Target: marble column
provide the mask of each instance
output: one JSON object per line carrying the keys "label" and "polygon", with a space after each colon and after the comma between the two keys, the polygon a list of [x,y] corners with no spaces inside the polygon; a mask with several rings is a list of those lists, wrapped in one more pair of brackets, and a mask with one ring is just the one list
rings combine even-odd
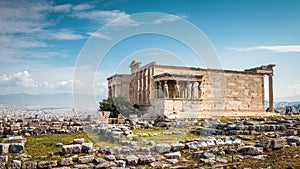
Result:
{"label": "marble column", "polygon": [[115,97],[115,85],[113,85],[112,88],[112,97]]}
{"label": "marble column", "polygon": [[139,104],[139,83],[138,76],[138,72],[136,72],[135,75],[135,90],[134,88],[135,96],[135,104]]}
{"label": "marble column", "polygon": [[150,104],[150,101],[151,97],[150,99],[152,87],[151,85],[152,83],[152,70],[151,72],[152,68],[149,67],[148,70],[148,81],[147,79],[148,84],[147,87],[148,85],[147,90],[147,103]]}
{"label": "marble column", "polygon": [[109,92],[108,97],[111,98],[112,98],[112,91],[111,87],[112,86],[108,87],[108,94]]}
{"label": "marble column", "polygon": [[273,95],[273,75],[271,74],[268,75],[269,79],[269,111],[272,112],[274,111]]}
{"label": "marble column", "polygon": [[142,104],[143,98],[143,93],[142,89],[143,89],[142,71],[139,71],[139,83],[140,81],[139,86],[139,104]]}
{"label": "marble column", "polygon": [[143,71],[142,69],[142,74],[143,82],[142,91],[143,95],[142,102],[144,105],[146,102],[146,93],[148,82],[147,84],[146,77],[146,69],[144,69]]}
{"label": "marble column", "polygon": [[185,82],[184,87],[184,99],[187,99],[188,97],[187,83],[188,82]]}

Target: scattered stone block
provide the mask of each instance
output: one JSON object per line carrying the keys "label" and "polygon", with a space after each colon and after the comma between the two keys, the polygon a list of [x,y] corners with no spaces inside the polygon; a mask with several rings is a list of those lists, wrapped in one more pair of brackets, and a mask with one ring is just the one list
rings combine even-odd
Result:
{"label": "scattered stone block", "polygon": [[211,147],[215,146],[215,143],[213,139],[207,139],[206,142],[209,147]]}
{"label": "scattered stone block", "polygon": [[11,143],[22,143],[26,142],[26,139],[22,136],[12,136],[8,138],[8,141]]}
{"label": "scattered stone block", "polygon": [[7,168],[10,169],[21,169],[21,161],[17,160],[13,160],[8,164]]}
{"label": "scattered stone block", "polygon": [[84,143],[84,138],[77,138],[73,140],[73,143],[76,144],[80,144]]}
{"label": "scattered stone block", "polygon": [[207,159],[215,159],[215,155],[211,153],[208,152],[204,152],[203,157]]}
{"label": "scattered stone block", "polygon": [[300,138],[296,136],[289,136],[291,137],[287,137],[287,142],[290,146],[292,143],[296,143],[296,145],[299,145],[300,143]]}
{"label": "scattered stone block", "polygon": [[168,159],[180,159],[181,155],[180,151],[176,151],[178,152],[174,152],[165,154],[165,157]]}
{"label": "scattered stone block", "polygon": [[101,163],[95,166],[95,169],[104,169],[114,167],[116,166],[116,163],[111,161],[107,161],[102,163]]}
{"label": "scattered stone block", "polygon": [[80,153],[82,149],[82,145],[80,144],[74,144],[70,145],[63,145],[62,148],[62,152],[65,154],[71,154]]}
{"label": "scattered stone block", "polygon": [[22,165],[22,169],[36,169],[37,167],[37,161],[24,161]]}
{"label": "scattered stone block", "polygon": [[57,161],[53,161],[55,160],[51,161],[42,161],[38,162],[38,168],[45,169],[52,168],[57,166]]}
{"label": "scattered stone block", "polygon": [[9,151],[9,145],[11,144],[1,143],[0,146],[0,154],[7,154]]}
{"label": "scattered stone block", "polygon": [[181,143],[174,143],[176,144],[171,144],[171,151],[179,151],[184,149],[185,145]]}
{"label": "scattered stone block", "polygon": [[295,129],[292,129],[285,131],[286,136],[292,136],[297,135],[297,131],[293,130]]}
{"label": "scattered stone block", "polygon": [[238,149],[238,152],[242,153],[246,155],[253,155],[251,156],[257,155],[263,152],[263,147],[246,146],[245,146],[241,147]]}
{"label": "scattered stone block", "polygon": [[149,164],[155,161],[155,158],[151,155],[137,155],[138,159],[139,157],[139,162],[138,163],[142,165],[147,164]]}
{"label": "scattered stone block", "polygon": [[122,160],[116,160],[115,162],[117,167],[125,167],[126,165],[126,161]]}
{"label": "scattered stone block", "polygon": [[94,167],[89,166],[91,165],[83,164],[78,164],[74,165],[74,168],[72,169],[91,169]]}
{"label": "scattered stone block", "polygon": [[155,147],[156,152],[161,153],[165,153],[170,152],[171,148],[171,145],[169,144],[157,144]]}
{"label": "scattered stone block", "polygon": [[82,143],[82,152],[88,152],[92,150],[93,150],[93,142],[89,142],[87,143]]}
{"label": "scattered stone block", "polygon": [[[199,144],[196,142],[191,142],[186,144],[189,149],[193,150],[197,150],[199,148]],[[206,142],[206,144],[207,144],[207,143]]]}
{"label": "scattered stone block", "polygon": [[92,162],[94,159],[94,155],[88,155],[86,156],[82,156],[78,157],[78,163],[84,164]]}
{"label": "scattered stone block", "polygon": [[56,147],[62,147],[64,144],[60,142],[58,142],[57,144],[56,142]]}
{"label": "scattered stone block", "polygon": [[105,158],[105,160],[110,161],[115,161],[116,159],[114,155],[106,155]]}
{"label": "scattered stone block", "polygon": [[107,161],[103,158],[94,158],[95,163],[98,164],[106,162]]}
{"label": "scattered stone block", "polygon": [[72,157],[68,157],[70,158],[63,158],[57,162],[59,163],[58,164],[61,166],[68,166],[73,164],[73,160]]}
{"label": "scattered stone block", "polygon": [[284,148],[284,147],[287,143],[286,139],[284,138],[280,138],[276,139],[272,139],[271,142],[271,148],[276,149]]}
{"label": "scattered stone block", "polygon": [[216,145],[221,146],[225,144],[225,142],[221,139],[217,139],[216,141]]}
{"label": "scattered stone block", "polygon": [[18,153],[24,149],[24,143],[12,143],[14,144],[10,144],[9,147],[9,153]]}
{"label": "scattered stone block", "polygon": [[137,165],[139,160],[139,158],[135,155],[130,155],[126,157],[126,161],[128,165]]}

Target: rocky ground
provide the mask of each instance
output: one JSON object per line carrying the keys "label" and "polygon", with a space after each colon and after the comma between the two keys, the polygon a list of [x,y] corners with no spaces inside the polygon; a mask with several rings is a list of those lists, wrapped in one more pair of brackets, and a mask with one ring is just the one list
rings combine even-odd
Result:
{"label": "rocky ground", "polygon": [[[96,122],[91,123],[84,127],[87,132],[95,132],[100,138],[105,137],[110,146],[99,146],[94,142],[80,138],[75,138],[72,142],[65,144],[57,142],[53,144],[60,148],[60,151],[52,153],[50,159],[33,159],[26,151],[26,139],[12,138],[10,143],[0,143],[0,168],[108,168],[249,168],[300,168],[300,146],[300,128],[300,119],[296,117],[271,117],[267,118],[259,117],[253,117],[251,118],[231,118],[192,120],[174,121],[159,121],[154,122],[140,121],[126,124],[112,125]],[[18,139],[18,143],[12,141]]]}

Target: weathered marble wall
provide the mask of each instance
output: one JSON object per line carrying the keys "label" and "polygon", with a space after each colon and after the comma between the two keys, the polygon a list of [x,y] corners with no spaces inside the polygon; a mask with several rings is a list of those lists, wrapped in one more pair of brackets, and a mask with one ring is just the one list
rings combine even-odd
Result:
{"label": "weathered marble wall", "polygon": [[[197,118],[204,114],[225,115],[236,114],[243,115],[241,114],[249,115],[249,113],[259,113],[264,112],[264,74],[248,71],[239,71],[223,70],[196,68],[173,66],[158,65],[154,62],[141,67],[139,62],[133,62],[131,65],[131,75],[114,76],[109,83],[109,87],[115,86],[114,97],[123,96],[127,97],[132,104],[137,104],[143,107],[143,114],[148,117],[152,116],[157,116],[157,114],[164,114],[172,118]],[[201,91],[196,93],[196,96],[190,97],[191,93],[185,91],[188,83],[196,84],[200,84]],[[178,84],[179,93],[180,97],[175,97],[175,84]],[[168,80],[168,99],[164,93],[165,85]],[[187,92],[189,97],[184,96]],[[159,94],[162,98],[157,98]],[[118,77],[119,79],[113,80]]]}

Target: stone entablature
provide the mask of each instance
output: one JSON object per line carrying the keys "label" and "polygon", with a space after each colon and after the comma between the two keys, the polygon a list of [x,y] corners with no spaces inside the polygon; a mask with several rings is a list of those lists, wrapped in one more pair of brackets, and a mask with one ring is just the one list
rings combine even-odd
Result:
{"label": "stone entablature", "polygon": [[[157,65],[155,61],[143,66],[142,67],[140,62],[134,61],[130,64],[131,70],[131,74],[127,75],[114,75],[108,78],[109,97],[126,96],[132,105],[137,105],[143,108],[143,114],[149,113],[148,116],[159,114],[170,115],[175,118],[182,117],[188,112],[193,112],[197,114],[201,114],[201,112],[225,112],[229,111],[236,112],[261,112],[265,111],[264,104],[264,75],[268,75],[269,79],[269,90],[270,110],[273,111],[273,88],[272,83],[273,69],[274,65],[263,66],[243,71],[208,69],[189,67]],[[121,92],[116,90],[111,94],[112,89],[117,84],[126,84],[121,87]],[[113,77],[117,80],[112,81]],[[123,80],[125,76],[127,79]],[[117,79],[119,76],[122,78]]]}

